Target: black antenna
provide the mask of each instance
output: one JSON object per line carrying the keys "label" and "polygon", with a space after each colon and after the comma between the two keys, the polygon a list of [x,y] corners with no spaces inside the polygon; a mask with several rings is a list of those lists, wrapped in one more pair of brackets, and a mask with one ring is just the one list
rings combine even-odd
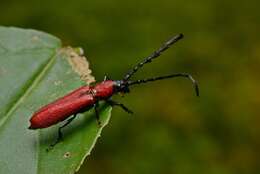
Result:
{"label": "black antenna", "polygon": [[189,74],[185,73],[176,73],[178,74],[173,74],[169,75],[156,77],[139,80],[126,82],[128,86],[140,84],[154,81],[166,79],[170,78],[179,77],[183,77],[187,78],[191,80],[194,86],[195,91],[197,96],[199,96],[199,89],[198,84],[194,78]]}
{"label": "black antenna", "polygon": [[165,43],[164,44],[164,45],[154,52],[148,57],[144,59],[144,60],[139,63],[125,75],[123,81],[125,81],[125,82],[129,80],[133,74],[135,74],[138,70],[139,69],[142,67],[143,67],[144,64],[152,62],[152,60],[160,56],[162,52],[166,50],[172,45],[182,38],[183,38],[183,34],[179,34],[175,36],[169,40]]}

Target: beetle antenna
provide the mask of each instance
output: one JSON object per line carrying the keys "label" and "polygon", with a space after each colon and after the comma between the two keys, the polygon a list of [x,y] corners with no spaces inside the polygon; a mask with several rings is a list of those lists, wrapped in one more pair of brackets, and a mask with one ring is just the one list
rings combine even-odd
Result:
{"label": "beetle antenna", "polygon": [[125,75],[123,81],[128,81],[134,73],[135,74],[138,70],[138,69],[142,68],[144,64],[152,62],[152,60],[160,56],[162,52],[166,50],[172,45],[182,38],[183,38],[183,34],[179,34],[173,37],[162,45],[159,49],[154,52],[149,56],[139,63]]}
{"label": "beetle antenna", "polygon": [[199,89],[197,81],[189,74],[185,73],[176,73],[178,74],[173,74],[169,75],[156,77],[144,79],[140,80],[132,81],[127,82],[128,86],[140,84],[154,81],[166,79],[171,78],[180,77],[184,77],[190,79],[192,81],[195,91],[196,95],[199,96]]}

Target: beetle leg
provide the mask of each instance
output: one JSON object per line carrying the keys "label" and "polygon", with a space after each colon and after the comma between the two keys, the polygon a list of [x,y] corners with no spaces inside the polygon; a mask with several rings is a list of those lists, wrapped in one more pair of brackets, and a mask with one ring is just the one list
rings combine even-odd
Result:
{"label": "beetle leg", "polygon": [[64,128],[65,127],[73,121],[76,117],[76,115],[73,115],[72,117],[68,119],[66,123],[60,127],[59,126],[58,133],[58,139],[62,140],[63,139],[63,135],[61,131],[63,127]]}
{"label": "beetle leg", "polygon": [[101,123],[98,109],[99,103],[98,102],[94,104],[95,114],[97,122],[99,127],[101,127]]}
{"label": "beetle leg", "polygon": [[125,106],[124,104],[116,102],[116,101],[111,100],[107,100],[108,104],[110,104],[112,106],[119,106],[120,107],[125,111],[130,114],[133,114],[133,111],[132,111]]}
{"label": "beetle leg", "polygon": [[52,144],[49,146],[53,147],[62,140],[63,140],[63,138],[62,129],[72,122],[76,117],[76,114],[74,115],[70,118],[69,118],[65,124],[60,127],[59,126],[58,133],[58,137],[56,141]]}
{"label": "beetle leg", "polygon": [[103,81],[110,80],[110,79],[106,74]]}

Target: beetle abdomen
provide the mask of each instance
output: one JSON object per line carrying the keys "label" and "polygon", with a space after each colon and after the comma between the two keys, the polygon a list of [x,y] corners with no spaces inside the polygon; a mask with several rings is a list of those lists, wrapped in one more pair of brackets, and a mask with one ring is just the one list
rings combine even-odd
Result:
{"label": "beetle abdomen", "polygon": [[41,108],[33,114],[33,115],[30,120],[31,125],[30,125],[29,129],[32,129],[45,128],[55,124],[66,119],[72,115],[82,112],[91,107],[99,100],[106,99],[113,95],[114,91],[114,84],[115,82],[111,80],[107,80],[97,84],[96,86],[84,86],[79,88],[72,92]]}
{"label": "beetle abdomen", "polygon": [[77,113],[84,108],[91,106],[96,102],[95,99],[89,91],[90,91],[89,87],[82,87],[77,90],[59,99],[54,102],[47,105],[41,108],[36,112],[35,112],[30,120],[31,125],[30,125],[29,129],[33,129],[44,128],[48,127],[57,123],[64,120],[70,116]]}

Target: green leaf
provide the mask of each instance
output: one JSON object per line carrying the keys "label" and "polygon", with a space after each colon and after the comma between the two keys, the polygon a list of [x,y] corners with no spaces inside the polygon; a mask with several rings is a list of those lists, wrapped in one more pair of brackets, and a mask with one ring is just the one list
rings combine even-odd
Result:
{"label": "green leaf", "polygon": [[74,173],[78,170],[84,159],[91,151],[104,126],[108,123],[110,116],[111,108],[105,104],[101,105],[100,112],[102,127],[99,128],[95,119],[94,112],[91,110],[83,114],[78,114],[76,120],[74,121],[64,129],[64,140],[58,144],[48,152],[46,150],[49,146],[57,137],[57,129],[63,123],[44,129],[35,131],[28,129],[30,117],[38,108],[75,89],[84,84],[83,79],[87,82],[93,81],[90,70],[81,67],[85,64],[85,68],[89,65],[83,57],[72,48],[61,48],[61,41],[55,37],[45,33],[32,30],[27,30],[15,28],[0,27],[0,83],[1,87],[0,104],[0,173],[39,174],[59,174]]}

